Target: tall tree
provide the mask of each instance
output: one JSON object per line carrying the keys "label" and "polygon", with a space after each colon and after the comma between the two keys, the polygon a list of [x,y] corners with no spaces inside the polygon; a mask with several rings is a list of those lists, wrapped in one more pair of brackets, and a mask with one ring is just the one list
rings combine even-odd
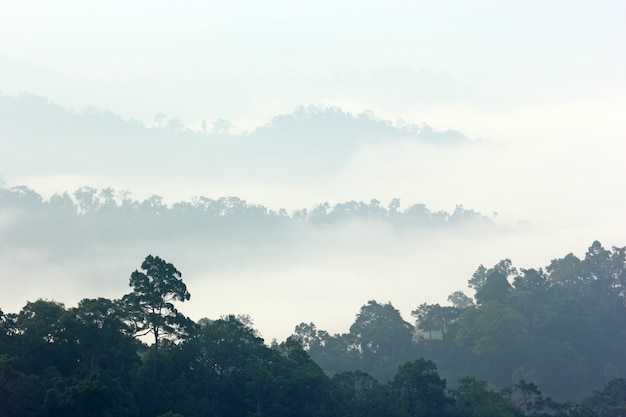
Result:
{"label": "tall tree", "polygon": [[124,316],[118,299],[114,301],[104,298],[84,299],[80,301],[77,307],[70,309],[68,313],[72,320],[70,330],[80,358],[80,362],[87,365],[89,370],[93,372],[98,368],[110,371],[114,369],[117,374],[129,369],[133,363],[138,361],[137,351],[138,341],[131,336],[130,330],[124,321]]}
{"label": "tall tree", "polygon": [[437,304],[431,304],[423,303],[415,310],[411,314],[417,319],[416,324],[417,328],[428,333],[428,339],[432,341],[432,332],[434,331],[439,332],[442,340],[445,338],[447,332],[447,328],[450,322],[457,319],[462,310],[456,307],[444,306]]}
{"label": "tall tree", "polygon": [[178,311],[173,304],[174,300],[183,302],[190,299],[190,295],[181,277],[181,273],[171,264],[158,257],[148,255],[141,266],[143,272],[137,270],[132,273],[129,286],[133,287],[133,292],[124,296],[123,301],[127,310],[128,317],[135,334],[139,336],[150,334],[154,336],[155,349],[158,349],[160,338],[177,338],[188,334],[194,323]]}
{"label": "tall tree", "polygon": [[518,274],[517,269],[513,267],[510,259],[505,259],[496,264],[493,268],[487,269],[481,264],[468,283],[468,287],[475,289],[475,297],[478,304],[494,301],[503,303],[506,299],[511,289],[510,280],[515,278]]}
{"label": "tall tree", "polygon": [[427,416],[442,416],[444,408],[449,401],[446,395],[446,381],[440,378],[436,370],[436,365],[431,361],[420,358],[414,361],[405,363],[400,367],[391,384],[394,393],[398,401],[402,414],[412,417]]}
{"label": "tall tree", "polygon": [[75,347],[71,343],[68,330],[68,318],[67,311],[62,303],[40,299],[33,302],[28,302],[22,309],[17,317],[16,324],[21,334],[22,351],[20,360],[24,370],[30,373],[38,373],[49,367],[56,367],[62,374],[68,374],[76,363]]}
{"label": "tall tree", "polygon": [[499,303],[492,302],[485,304],[465,309],[459,319],[459,329],[455,336],[455,343],[465,350],[471,352],[473,360],[467,364],[470,374],[478,375],[501,386],[507,385],[514,369],[522,363],[527,351],[528,341],[528,324],[526,319],[516,311]]}
{"label": "tall tree", "polygon": [[393,408],[393,399],[391,398],[388,384],[382,384],[368,374],[359,370],[339,373],[333,376],[331,380],[331,397],[333,402],[335,415],[347,417],[374,417],[378,416],[389,415],[389,410]]}
{"label": "tall tree", "polygon": [[381,380],[388,380],[393,376],[394,368],[414,355],[413,346],[413,337],[414,329],[412,325],[404,320],[397,309],[390,303],[380,304],[374,300],[370,300],[366,305],[362,306],[360,311],[350,329],[350,334],[353,339],[354,347],[360,352],[362,363],[360,369]]}

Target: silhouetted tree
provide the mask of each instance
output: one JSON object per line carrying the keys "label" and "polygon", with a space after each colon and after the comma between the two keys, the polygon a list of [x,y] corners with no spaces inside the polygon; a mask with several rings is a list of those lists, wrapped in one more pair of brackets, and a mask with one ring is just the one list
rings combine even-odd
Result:
{"label": "silhouetted tree", "polygon": [[161,337],[171,337],[176,338],[188,335],[193,323],[176,309],[173,302],[178,301],[183,302],[190,299],[190,295],[181,277],[181,273],[171,264],[158,257],[148,255],[141,266],[144,272],[136,271],[131,274],[130,283],[134,291],[124,296],[123,300],[129,321],[135,334],[139,336],[150,334],[154,335],[154,346],[158,349]]}

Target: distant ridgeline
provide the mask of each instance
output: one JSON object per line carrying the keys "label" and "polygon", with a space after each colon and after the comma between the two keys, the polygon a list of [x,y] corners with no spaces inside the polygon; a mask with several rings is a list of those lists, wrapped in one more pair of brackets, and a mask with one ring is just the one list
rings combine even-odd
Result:
{"label": "distant ridgeline", "polygon": [[416,204],[400,211],[400,201],[395,199],[386,207],[373,198],[369,203],[352,201],[333,205],[324,203],[310,210],[305,208],[289,213],[284,209],[273,211],[261,205],[248,204],[245,200],[235,197],[226,197],[215,199],[199,197],[187,202],[183,201],[167,206],[161,196],[152,196],[142,201],[132,199],[128,192],[117,192],[110,188],[100,190],[89,187],[81,187],[72,194],[56,194],[46,201],[35,191],[24,186],[0,189],[0,213],[7,213],[8,218],[3,227],[3,240],[10,240],[41,242],[58,237],[58,228],[62,228],[64,236],[75,235],[78,240],[96,236],[102,242],[133,239],[139,236],[143,239],[164,236],[188,235],[193,234],[211,239],[235,239],[239,241],[274,238],[278,238],[285,233],[300,231],[302,227],[310,226],[321,228],[353,222],[365,222],[387,224],[401,233],[419,229],[444,229],[452,227],[482,227],[486,230],[493,228],[492,220],[475,211],[458,206],[452,213],[443,211],[431,212],[424,204]]}
{"label": "distant ridgeline", "polygon": [[[86,108],[78,112],[57,105],[44,98],[29,94],[14,96],[0,94],[0,136],[11,142],[10,151],[0,155],[0,164],[6,172],[24,172],[23,160],[12,155],[28,155],[28,174],[47,175],[65,173],[70,166],[73,174],[82,175],[91,173],[114,172],[119,175],[140,175],[156,179],[163,175],[162,169],[140,162],[159,160],[168,165],[168,173],[186,173],[195,177],[201,174],[205,178],[221,177],[281,180],[289,182],[314,181],[334,173],[351,162],[355,154],[365,146],[395,143],[407,143],[438,147],[457,147],[472,143],[463,133],[452,130],[437,130],[426,124],[412,124],[401,121],[393,122],[375,117],[369,110],[354,115],[339,108],[320,105],[299,107],[293,113],[274,116],[267,123],[250,131],[236,132],[231,121],[219,119],[207,124],[205,120],[196,130],[184,126],[181,121],[163,114],[156,114],[152,127],[134,120],[126,120],[111,111],[92,108]],[[59,149],[73,149],[65,153]]]}
{"label": "distant ridgeline", "polygon": [[179,119],[160,113],[155,116],[153,126],[147,126],[135,120],[126,120],[112,111],[86,107],[77,112],[58,105],[43,97],[28,93],[22,93],[15,96],[0,93],[0,132],[26,138],[35,134],[57,137],[78,135],[82,140],[94,136],[103,137],[131,135],[137,137],[148,135],[154,137],[163,135],[198,136],[219,138],[240,136],[254,141],[258,139],[265,143],[291,141],[302,142],[313,138],[318,144],[326,142],[336,147],[354,140],[374,141],[384,139],[406,139],[448,145],[468,143],[469,139],[463,133],[453,130],[438,131],[425,123],[418,125],[401,121],[394,122],[376,117],[373,112],[366,110],[356,115],[333,106],[317,105],[299,106],[292,113],[273,116],[266,124],[251,131],[235,133],[233,123],[224,119],[218,119],[207,124],[205,120],[197,130],[185,127]]}

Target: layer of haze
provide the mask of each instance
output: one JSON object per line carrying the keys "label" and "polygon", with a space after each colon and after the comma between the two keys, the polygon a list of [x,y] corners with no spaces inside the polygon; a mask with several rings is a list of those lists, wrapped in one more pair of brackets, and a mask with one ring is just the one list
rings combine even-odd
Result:
{"label": "layer of haze", "polygon": [[[361,225],[305,234],[285,244],[230,246],[211,251],[186,241],[150,242],[140,245],[111,247],[95,244],[78,257],[69,252],[58,258],[32,250],[5,250],[0,258],[2,288],[0,306],[5,311],[18,311],[27,300],[43,297],[74,304],[83,297],[105,296],[115,298],[128,291],[127,279],[148,253],[162,256],[180,268],[192,294],[192,301],[180,309],[196,318],[231,313],[249,313],[266,339],[286,337],[300,321],[311,321],[332,332],[346,331],[359,307],[370,299],[392,302],[405,316],[421,302],[443,302],[450,292],[461,289],[479,264],[489,265],[508,257],[519,267],[540,267],[570,251],[581,256],[594,239],[607,246],[625,246],[626,106],[626,4],[618,1],[495,2],[352,1],[324,2],[267,1],[155,2],[4,1],[0,5],[0,92],[13,97],[26,91],[78,112],[87,107],[105,109],[148,126],[157,125],[160,112],[193,132],[222,119],[233,123],[232,136],[268,124],[276,114],[291,114],[299,105],[322,104],[358,114],[369,108],[378,118],[459,131],[469,138],[470,145],[440,147],[408,140],[385,140],[360,143],[341,158],[290,176],[299,166],[274,166],[277,175],[251,170],[255,158],[221,161],[229,170],[202,168],[194,146],[179,142],[168,156],[150,152],[150,145],[116,160],[125,148],[113,143],[108,150],[77,150],[51,133],[28,138],[43,145],[23,149],[23,136],[0,136],[0,177],[7,186],[26,185],[46,196],[86,185],[130,190],[140,198],[158,193],[171,203],[201,195],[212,197],[234,195],[271,208],[311,208],[321,202],[400,198],[405,206],[422,202],[432,210],[452,211],[457,203],[493,217],[501,232],[484,236],[462,231],[398,237],[385,228]],[[71,160],[86,157],[90,170]],[[5,213],[0,225],[11,220]]]}

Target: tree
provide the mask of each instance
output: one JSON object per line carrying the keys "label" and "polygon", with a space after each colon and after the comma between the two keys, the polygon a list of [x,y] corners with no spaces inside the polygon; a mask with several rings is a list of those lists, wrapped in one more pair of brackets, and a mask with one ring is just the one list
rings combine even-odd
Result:
{"label": "tree", "polygon": [[100,206],[100,201],[98,195],[98,190],[95,188],[86,186],[78,189],[73,193],[78,203],[79,213],[84,215],[89,214],[95,214]]}
{"label": "tree", "polygon": [[366,305],[362,306],[359,314],[350,328],[350,334],[353,339],[355,346],[360,353],[362,362],[361,369],[382,380],[388,380],[393,376],[394,368],[412,356],[414,346],[412,341],[414,330],[413,326],[402,318],[399,311],[390,303],[380,304],[374,300],[370,300]]}
{"label": "tree", "polygon": [[56,381],[53,387],[47,390],[44,403],[44,408],[47,415],[58,417],[134,417],[134,413],[131,393],[120,384],[119,379],[113,377],[105,371],[100,370],[87,374],[82,378],[71,377]]}
{"label": "tree", "polygon": [[517,269],[513,267],[509,258],[501,261],[488,270],[481,264],[468,282],[468,286],[476,291],[475,296],[478,304],[486,303],[491,301],[495,301],[503,303],[506,299],[512,287],[509,283],[509,279],[516,277],[518,274]]}
{"label": "tree", "polygon": [[604,417],[618,417],[626,415],[626,379],[619,378],[610,381],[605,385],[602,391],[596,391],[587,399],[583,402],[583,406],[589,410],[590,410],[592,415]]}
{"label": "tree", "polygon": [[323,371],[304,350],[300,341],[294,337],[289,337],[285,342],[273,347],[274,355],[271,365],[272,373],[278,384],[278,389],[276,393],[275,404],[272,409],[267,411],[267,415],[278,415],[306,417],[311,416],[325,416],[329,407],[328,385],[330,381]]}
{"label": "tree", "polygon": [[388,384],[381,384],[374,378],[368,374],[359,370],[339,373],[333,376],[331,380],[331,392],[334,408],[336,415],[348,417],[370,417],[388,415],[389,411],[393,406],[392,400],[389,394],[389,388]]}
{"label": "tree", "polygon": [[489,389],[486,382],[472,377],[464,377],[459,380],[459,384],[457,388],[450,393],[455,402],[453,415],[468,417],[519,417],[524,415],[520,409],[510,402],[499,393]]}
{"label": "tree", "polygon": [[123,301],[127,309],[130,324],[134,331],[135,335],[142,336],[149,334],[153,334],[155,347],[158,351],[159,342],[162,337],[171,337],[175,338],[187,335],[193,325],[192,321],[180,313],[174,306],[173,301],[179,301],[183,302],[190,299],[190,294],[181,278],[181,273],[171,264],[158,257],[148,255],[140,267],[146,272],[135,271],[131,275],[130,284],[133,288],[133,292],[124,296]]}
{"label": "tree", "polygon": [[34,302],[27,302],[17,317],[16,324],[21,334],[21,341],[22,345],[21,358],[22,364],[27,372],[38,373],[49,367],[56,367],[62,374],[68,374],[75,364],[77,359],[75,349],[70,340],[68,329],[68,316],[67,311],[62,303],[40,299]]}
{"label": "tree", "polygon": [[461,291],[456,291],[448,296],[447,300],[452,303],[455,308],[462,310],[475,304],[472,299],[466,295]]}
{"label": "tree", "polygon": [[186,348],[193,350],[195,358],[195,367],[199,369],[206,369],[218,379],[223,379],[229,374],[242,373],[247,361],[262,361],[269,353],[262,339],[250,325],[245,323],[239,318],[233,315],[227,315],[215,321],[203,319],[197,331],[186,343]]}
{"label": "tree", "polygon": [[432,331],[440,332],[441,340],[445,338],[447,330],[448,324],[452,321],[458,318],[458,317],[462,310],[455,307],[445,306],[441,306],[437,304],[428,305],[430,304],[423,303],[415,310],[411,313],[417,320],[416,324],[418,329],[428,332],[428,339],[432,341]]}
{"label": "tree", "polygon": [[361,368],[359,352],[355,344],[355,338],[350,334],[338,334],[332,335],[324,330],[317,330],[314,323],[307,324],[302,323],[296,327],[294,336],[302,343],[303,347],[315,362],[329,375],[356,369]]}
{"label": "tree", "polygon": [[490,271],[487,276],[485,284],[481,288],[477,289],[475,296],[476,299],[479,304],[483,304],[489,302],[497,302],[504,303],[512,288],[507,279],[508,278],[498,271]]}
{"label": "tree", "polygon": [[521,364],[525,355],[528,341],[528,323],[522,315],[510,308],[497,303],[492,302],[479,306],[471,307],[464,310],[459,319],[459,329],[454,339],[457,345],[471,352],[473,357],[473,361],[467,365],[474,368],[483,377],[502,386],[509,384],[512,371]]}
{"label": "tree", "polygon": [[84,299],[80,301],[77,307],[70,309],[68,313],[71,317],[71,324],[72,339],[76,347],[81,363],[86,364],[90,372],[94,372],[98,368],[119,373],[128,368],[139,359],[136,353],[138,341],[133,338],[129,328],[124,322],[124,316],[118,299],[114,301],[104,298]]}
{"label": "tree", "polygon": [[534,417],[553,416],[565,416],[565,410],[568,404],[559,404],[550,397],[544,397],[536,384],[532,382],[528,382],[522,379],[516,384],[505,387],[500,391],[500,395],[504,398],[511,404],[515,406],[520,410],[524,412],[525,415]]}
{"label": "tree", "polygon": [[446,395],[446,381],[440,378],[437,372],[435,364],[432,361],[421,358],[411,362],[407,362],[399,367],[398,371],[391,384],[394,393],[397,397],[402,412],[411,417],[426,416],[438,416],[443,415],[444,408],[449,401]]}

